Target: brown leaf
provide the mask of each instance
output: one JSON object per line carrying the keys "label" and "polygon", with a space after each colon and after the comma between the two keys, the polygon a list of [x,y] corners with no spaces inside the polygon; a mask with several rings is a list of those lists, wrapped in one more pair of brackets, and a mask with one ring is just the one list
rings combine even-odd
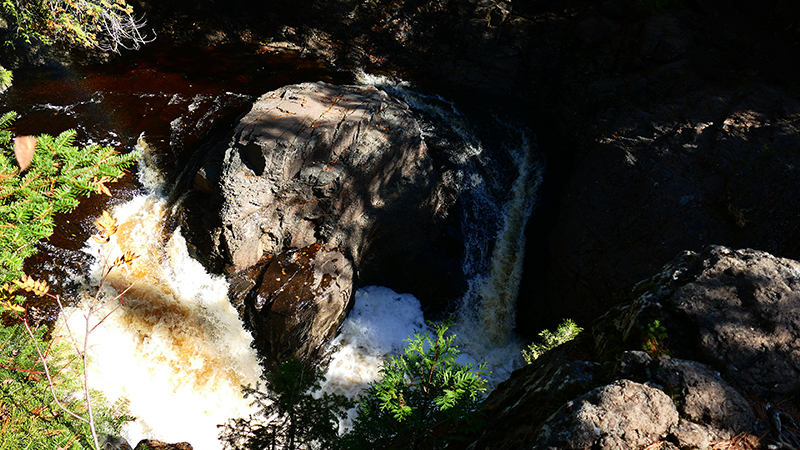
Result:
{"label": "brown leaf", "polygon": [[35,137],[31,136],[19,136],[14,139],[14,152],[21,172],[27,169],[30,164],[33,157],[36,144],[37,141]]}

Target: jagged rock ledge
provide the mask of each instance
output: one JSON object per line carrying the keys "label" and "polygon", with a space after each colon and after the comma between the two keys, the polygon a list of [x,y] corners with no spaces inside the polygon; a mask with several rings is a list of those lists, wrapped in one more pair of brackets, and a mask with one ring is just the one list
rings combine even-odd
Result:
{"label": "jagged rock ledge", "polygon": [[736,441],[742,448],[760,448],[769,444],[782,448],[797,448],[800,442],[797,426],[800,401],[800,263],[751,249],[736,250],[712,245],[700,253],[683,252],[655,276],[638,284],[634,291],[635,299],[611,309],[577,338],[517,371],[488,396],[486,425],[465,449],[637,449],[656,444],[660,448],[703,449]]}

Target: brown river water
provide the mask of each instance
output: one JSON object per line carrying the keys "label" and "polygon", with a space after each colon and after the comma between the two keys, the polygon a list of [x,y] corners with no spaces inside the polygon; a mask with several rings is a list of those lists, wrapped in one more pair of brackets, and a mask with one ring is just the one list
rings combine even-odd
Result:
{"label": "brown river water", "polygon": [[[215,136],[221,137],[230,130],[237,117],[248,110],[253,100],[262,94],[287,84],[311,81],[347,82],[349,77],[296,53],[271,53],[258,46],[177,47],[157,41],[136,52],[127,52],[103,64],[73,64],[69,66],[50,66],[14,71],[14,82],[11,88],[0,96],[0,111],[14,110],[19,114],[12,130],[18,135],[57,134],[68,129],[77,129],[77,144],[97,143],[111,146],[123,153],[131,151],[140,135],[144,134],[160,173],[169,179],[177,176],[201,144]],[[76,211],[58,216],[55,234],[39,245],[39,255],[28,260],[25,270],[28,274],[47,281],[68,299],[72,280],[83,271],[90,260],[82,249],[86,240],[94,231],[93,222],[103,209],[128,201],[143,190],[133,168],[125,178],[111,186],[113,198],[96,195],[84,200]],[[40,307],[48,318],[55,318],[55,305],[43,303]]]}

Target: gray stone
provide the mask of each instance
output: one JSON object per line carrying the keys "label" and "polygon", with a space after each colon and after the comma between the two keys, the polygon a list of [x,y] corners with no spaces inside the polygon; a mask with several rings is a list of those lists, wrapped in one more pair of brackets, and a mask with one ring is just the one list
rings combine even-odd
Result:
{"label": "gray stone", "polygon": [[679,418],[678,413],[671,399],[661,390],[627,380],[620,380],[609,385],[598,388],[565,404],[541,426],[534,445],[536,448],[628,450],[641,448],[660,440],[667,435],[669,430],[678,423]]}
{"label": "gray stone", "polygon": [[322,359],[325,345],[336,333],[344,320],[353,290],[353,268],[349,261],[339,251],[324,249],[317,244],[302,249],[286,251],[276,256],[268,258],[232,277],[229,296],[253,333],[255,344],[268,368],[273,369],[283,360],[292,357],[309,364]]}
{"label": "gray stone", "polygon": [[658,371],[655,378],[665,386],[665,390],[672,393],[681,416],[696,423],[704,423],[706,434],[715,439],[729,439],[740,433],[753,432],[756,419],[751,407],[745,398],[722,379],[720,375],[698,362],[675,359],[663,359],[658,362]]}
{"label": "gray stone", "polygon": [[209,151],[195,177],[196,195],[207,195],[208,208],[194,207],[206,216],[200,225],[205,227],[205,238],[193,239],[200,255],[212,269],[233,273],[251,266],[265,256],[318,243],[337,249],[352,261],[359,275],[368,279],[414,258],[436,232],[437,211],[442,212],[437,195],[438,184],[419,126],[407,105],[372,87],[356,86],[336,86],[320,82],[288,86],[262,96],[239,122],[230,141]]}

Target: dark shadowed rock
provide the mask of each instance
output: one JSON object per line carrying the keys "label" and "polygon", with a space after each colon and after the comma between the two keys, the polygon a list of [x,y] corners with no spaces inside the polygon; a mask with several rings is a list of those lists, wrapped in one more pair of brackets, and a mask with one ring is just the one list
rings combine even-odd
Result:
{"label": "dark shadowed rock", "polygon": [[551,279],[567,302],[557,301],[561,314],[570,317],[587,317],[624,299],[634,283],[651,273],[682,249],[700,250],[708,244],[724,243],[732,246],[758,248],[779,254],[800,257],[800,234],[796,221],[788,219],[800,215],[795,196],[800,187],[800,154],[796,150],[800,145],[800,100],[780,90],[754,86],[742,92],[712,89],[684,98],[672,98],[668,104],[628,107],[603,126],[615,131],[614,135],[601,139],[578,167],[566,190],[560,217],[551,238],[552,264]]}
{"label": "dark shadowed rock", "polygon": [[739,433],[754,432],[755,416],[751,407],[744,397],[721,378],[720,374],[697,362],[677,359],[663,359],[658,361],[658,371],[654,379],[672,395],[681,417],[695,424],[702,424],[706,436],[711,440],[719,440],[730,439]]}
{"label": "dark shadowed rock", "polygon": [[317,244],[298,250],[288,250],[276,256],[270,256],[253,266],[233,276],[229,295],[235,307],[253,332],[255,344],[269,368],[291,356],[303,362],[311,363],[319,359],[325,344],[333,337],[346,316],[347,309],[353,288],[353,269],[349,260],[336,250],[327,250]]}
{"label": "dark shadowed rock", "polygon": [[[715,443],[745,442],[755,448],[769,443],[794,442],[793,426],[780,426],[781,422],[797,423],[800,398],[800,263],[759,251],[712,246],[700,253],[684,252],[673,259],[657,275],[638,284],[632,293],[636,299],[612,308],[573,341],[547,353],[500,384],[487,399],[486,426],[467,448],[476,449],[570,448],[642,448],[646,439],[656,439],[688,449],[708,449]],[[649,393],[625,394],[632,383],[657,390],[669,400],[677,418],[667,426],[644,413],[662,403]],[[653,423],[647,426],[635,424],[634,416]],[[612,391],[620,394],[599,396]]]}
{"label": "dark shadowed rock", "polygon": [[112,435],[101,435],[98,440],[101,450],[131,450],[131,447],[128,442],[124,438]]}
{"label": "dark shadowed rock", "polygon": [[567,401],[579,396],[599,385],[598,374],[602,367],[594,362],[576,360],[561,350],[557,350],[547,354],[547,358],[540,358],[533,363],[515,371],[511,378],[497,386],[486,401],[488,411],[487,422],[482,435],[469,445],[469,449],[498,449],[529,448],[539,425]]}
{"label": "dark shadowed rock", "polygon": [[796,403],[800,392],[800,329],[800,266],[796,261],[776,257],[764,252],[749,249],[735,250],[712,245],[700,253],[686,252],[675,258],[656,276],[637,285],[638,300],[613,309],[596,324],[596,337],[618,335],[621,340],[598,338],[597,349],[603,354],[612,354],[619,345],[636,345],[647,332],[648,327],[657,319],[664,324],[669,334],[668,345],[675,356],[697,360],[717,369],[744,393],[769,401]]}

